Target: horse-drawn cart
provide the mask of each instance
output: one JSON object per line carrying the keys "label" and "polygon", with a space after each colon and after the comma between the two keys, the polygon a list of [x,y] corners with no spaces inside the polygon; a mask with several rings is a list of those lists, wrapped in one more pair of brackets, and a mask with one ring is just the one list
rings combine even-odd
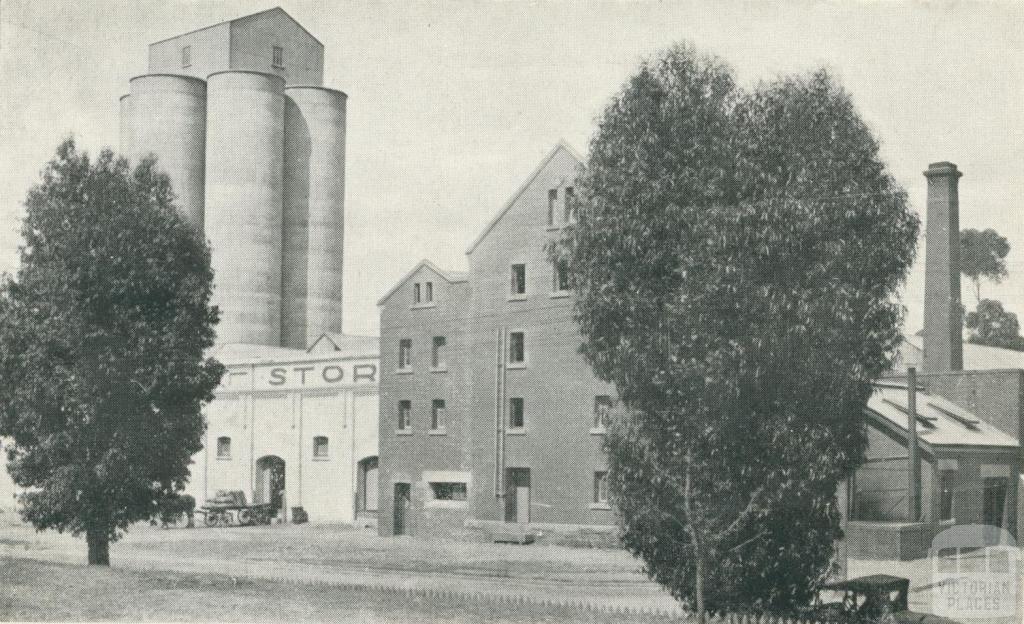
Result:
{"label": "horse-drawn cart", "polygon": [[246,526],[258,524],[269,524],[275,511],[271,503],[248,505],[243,491],[229,491],[221,490],[212,498],[207,500],[203,507],[198,508],[197,512],[204,515],[204,524],[209,527],[226,526]]}

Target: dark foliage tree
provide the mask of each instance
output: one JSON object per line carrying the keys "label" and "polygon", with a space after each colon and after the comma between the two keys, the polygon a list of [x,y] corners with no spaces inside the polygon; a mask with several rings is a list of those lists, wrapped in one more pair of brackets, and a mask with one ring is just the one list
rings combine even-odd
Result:
{"label": "dark foliage tree", "polygon": [[976,311],[967,313],[965,321],[966,327],[971,331],[968,340],[972,343],[1016,350],[1024,352],[1024,338],[1020,334],[1020,325],[1016,314],[1005,310],[999,301],[987,299],[981,299]]}
{"label": "dark foliage tree", "polygon": [[1005,259],[1010,250],[1008,241],[991,228],[981,231],[974,229],[967,229],[960,232],[960,255],[961,273],[970,279],[973,284],[977,302],[981,303],[980,286],[982,277],[998,284],[1007,274]]}
{"label": "dark foliage tree", "polygon": [[624,545],[644,560],[648,573],[693,608],[789,611],[807,603],[815,584],[829,571],[834,542],[840,535],[836,488],[861,463],[866,443],[863,410],[874,379],[887,369],[900,338],[901,307],[893,298],[912,261],[919,224],[902,191],[879,160],[877,143],[856,112],[849,96],[824,72],[776,81],[748,93],[737,88],[727,66],[682,44],[642,66],[606,108],[591,146],[587,167],[577,183],[581,206],[577,225],[567,228],[553,254],[567,261],[576,295],[574,313],[584,339],[582,351],[600,378],[615,383],[625,408],[607,438],[611,492],[619,514]]}
{"label": "dark foliage tree", "polygon": [[199,450],[205,424],[199,407],[212,398],[224,367],[203,354],[213,343],[217,311],[209,305],[212,280],[209,249],[199,234],[177,216],[168,179],[146,160],[130,171],[127,162],[105,149],[94,162],[68,138],[27,196],[20,267],[14,280],[6,279],[0,294],[0,434],[10,438],[8,468],[16,484],[27,489],[20,497],[22,516],[39,528],[86,535],[89,564],[109,565],[109,546],[130,524],[148,518],[162,499],[182,489],[189,476],[190,457]]}

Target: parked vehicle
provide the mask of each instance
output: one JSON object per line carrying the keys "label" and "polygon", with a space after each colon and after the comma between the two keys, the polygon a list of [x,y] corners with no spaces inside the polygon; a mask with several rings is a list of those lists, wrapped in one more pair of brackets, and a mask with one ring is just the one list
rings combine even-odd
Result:
{"label": "parked vehicle", "polygon": [[196,511],[204,515],[204,524],[209,527],[224,526],[245,526],[257,524],[269,524],[274,513],[273,505],[269,503],[262,504],[248,505],[243,491],[218,490],[214,497],[209,499]]}
{"label": "parked vehicle", "polygon": [[[808,618],[820,622],[834,622],[840,624],[863,624],[877,622],[894,622],[898,624],[960,624],[954,620],[932,614],[913,612],[908,609],[909,579],[881,574],[821,585],[815,605],[807,614]],[[823,601],[823,594],[842,595],[840,600],[829,602]]]}

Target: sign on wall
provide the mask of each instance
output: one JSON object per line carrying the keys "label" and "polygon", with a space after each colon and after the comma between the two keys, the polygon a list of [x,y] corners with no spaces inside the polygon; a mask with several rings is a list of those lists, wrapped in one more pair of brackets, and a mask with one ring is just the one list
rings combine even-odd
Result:
{"label": "sign on wall", "polygon": [[258,391],[327,388],[335,388],[349,386],[377,385],[378,381],[378,360],[337,360],[277,363],[242,366],[229,366],[218,390],[227,391],[258,390]]}

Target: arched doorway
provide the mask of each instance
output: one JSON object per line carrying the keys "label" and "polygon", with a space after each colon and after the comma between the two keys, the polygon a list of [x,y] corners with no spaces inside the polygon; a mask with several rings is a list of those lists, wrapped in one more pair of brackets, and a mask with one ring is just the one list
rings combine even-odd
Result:
{"label": "arched doorway", "polygon": [[378,509],[378,456],[371,456],[358,461],[357,504],[357,515],[375,516]]}
{"label": "arched doorway", "polygon": [[277,456],[270,455],[260,458],[256,463],[256,486],[252,501],[256,504],[271,503],[274,515],[283,507],[283,497],[285,489],[285,461]]}

